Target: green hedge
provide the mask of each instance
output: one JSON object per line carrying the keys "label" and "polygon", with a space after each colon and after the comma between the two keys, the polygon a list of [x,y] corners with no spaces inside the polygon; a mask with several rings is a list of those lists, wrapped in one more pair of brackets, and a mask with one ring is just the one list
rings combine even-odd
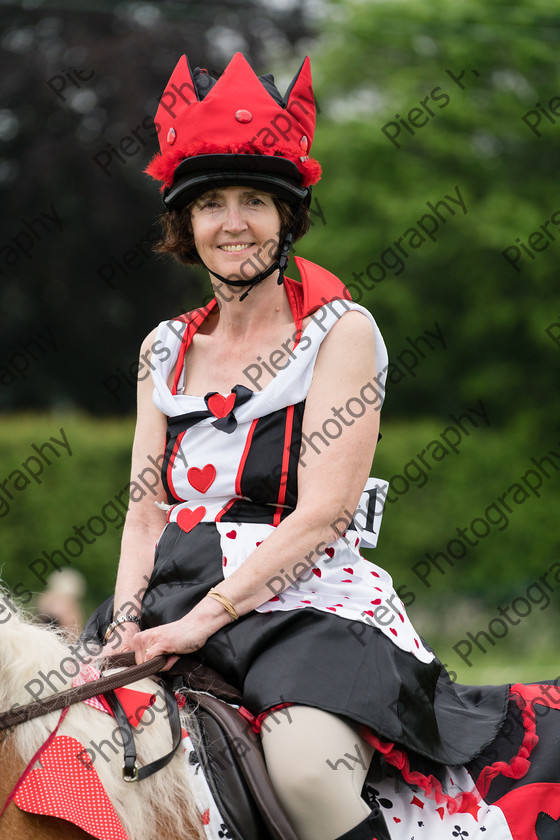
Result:
{"label": "green hedge", "polygon": [[[74,526],[80,529],[91,517],[99,516],[101,521],[93,523],[96,531],[102,531],[101,510],[105,510],[107,530],[97,537],[87,535],[92,545],[82,545],[83,551],[70,562],[84,574],[88,583],[87,610],[109,594],[114,584],[125,510],[114,498],[130,481],[130,450],[134,426],[133,420],[94,420],[85,416],[57,413],[57,415],[24,415],[3,419],[0,424],[0,481],[17,470],[25,472],[22,466],[30,456],[39,457],[32,444],[39,447],[52,438],[68,441],[72,454],[54,443],[58,457],[48,448],[43,451],[52,463],[49,467],[44,463],[44,472],[19,491],[13,488],[14,477],[0,492],[4,498],[10,488],[14,498],[8,513],[2,506],[3,579],[12,587],[19,586],[38,592],[44,588],[44,579],[55,567],[54,563],[65,564],[60,555],[55,555],[53,564],[44,558],[45,550],[50,556],[56,549],[62,550],[66,541],[74,535],[74,541],[69,543],[70,551],[79,554],[79,545]],[[39,471],[38,465],[30,461],[29,468]]]}
{"label": "green hedge", "polygon": [[[545,663],[555,643],[548,638],[555,625],[559,585],[552,570],[540,588],[549,597],[539,602],[539,578],[559,561],[557,527],[560,474],[544,462],[551,478],[542,477],[542,487],[516,504],[509,495],[502,499],[513,509],[508,523],[487,524],[488,534],[451,567],[441,560],[442,573],[426,563],[426,554],[444,551],[458,528],[469,528],[474,519],[485,519],[490,506],[535,465],[529,459],[541,459],[549,450],[560,451],[556,440],[534,439],[530,428],[521,424],[504,431],[485,426],[482,422],[458,443],[458,453],[444,454],[432,444],[452,422],[446,416],[405,423],[382,423],[383,436],[376,453],[373,475],[388,479],[397,475],[385,510],[377,549],[364,552],[391,573],[416,626],[465,681],[499,659],[533,658],[538,638],[539,658],[535,666]],[[130,479],[130,449],[134,426],[133,419],[94,419],[81,415],[59,413],[55,415],[21,415],[0,420],[0,460],[2,544],[2,578],[10,588],[43,591],[45,577],[56,567],[44,558],[66,544],[79,555],[70,561],[87,579],[86,613],[113,591],[125,509],[117,500]],[[508,627],[507,637],[490,646],[486,655],[476,649],[471,669],[453,652],[453,646],[469,632],[475,635],[519,597],[531,606],[531,614]],[[55,443],[58,457],[48,448],[43,452],[51,462],[37,478],[22,480],[24,462],[38,473],[40,456],[36,449],[52,439],[67,440],[73,455]],[[424,452],[427,482],[419,488],[418,454],[427,448],[441,457],[438,462]],[[94,538],[88,530],[89,546],[78,542],[76,532],[90,520],[95,531],[107,530]],[[480,520],[475,526],[481,533],[485,528]],[[489,515],[498,521],[495,507]],[[53,558],[64,567],[60,554]],[[13,485],[19,474],[19,490]],[[460,554],[458,541],[452,547]]]}

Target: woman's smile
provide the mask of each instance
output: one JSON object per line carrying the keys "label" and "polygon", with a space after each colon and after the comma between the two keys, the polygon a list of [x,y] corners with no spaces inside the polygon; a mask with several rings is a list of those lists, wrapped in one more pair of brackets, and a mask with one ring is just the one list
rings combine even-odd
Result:
{"label": "woman's smile", "polygon": [[227,253],[236,253],[244,251],[255,244],[254,242],[249,242],[245,243],[231,243],[223,244],[218,246],[219,248]]}
{"label": "woman's smile", "polygon": [[197,252],[205,265],[213,271],[224,276],[242,270],[242,276],[249,280],[274,261],[274,252],[277,248],[281,225],[280,215],[271,194],[248,187],[227,187],[207,192],[196,201],[191,213],[191,222]]}

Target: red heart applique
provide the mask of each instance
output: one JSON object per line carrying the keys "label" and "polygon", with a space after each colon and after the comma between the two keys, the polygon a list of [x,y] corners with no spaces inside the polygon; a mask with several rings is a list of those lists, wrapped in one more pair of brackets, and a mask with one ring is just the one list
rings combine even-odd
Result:
{"label": "red heart applique", "polygon": [[371,574],[376,577],[379,577],[379,574],[374,571],[370,571]]}
{"label": "red heart applique", "polygon": [[68,736],[57,736],[41,756],[41,766],[32,770],[18,791],[14,800],[18,807],[26,812],[48,815],[69,821],[94,837],[103,840],[128,840],[124,830],[98,776],[88,752],[80,742]]}
{"label": "red heart applique", "polygon": [[215,480],[216,474],[216,468],[211,464],[206,464],[203,468],[193,467],[189,468],[187,472],[187,479],[194,489],[202,493],[206,493],[206,492]]}
{"label": "red heart applique", "polygon": [[235,539],[237,535],[237,532],[234,530],[231,531],[226,533],[226,537],[230,538],[231,539]]}
{"label": "red heart applique", "polygon": [[334,555],[334,549],[332,548],[327,547],[325,550],[325,552],[332,560],[332,558]]}
{"label": "red heart applique", "polygon": [[204,812],[201,816],[202,823],[205,825],[208,825],[210,821],[210,817],[209,808],[204,811]]}
{"label": "red heart applique", "polygon": [[232,393],[226,397],[219,394],[215,394],[208,398],[207,404],[209,409],[213,415],[219,418],[227,416],[233,409],[235,402],[236,395]]}
{"label": "red heart applique", "polygon": [[381,604],[381,599],[377,598],[379,599],[372,600],[371,603],[375,605],[377,605]]}
{"label": "red heart applique", "polygon": [[314,568],[313,567],[312,572],[313,574],[320,578],[322,575],[321,570]]}
{"label": "red heart applique", "polygon": [[177,515],[177,524],[185,533],[189,533],[195,526],[201,522],[206,513],[205,507],[201,506],[193,510],[187,509],[181,509]]}
{"label": "red heart applique", "polygon": [[348,567],[347,568],[343,568],[343,572],[344,571],[349,574],[354,574],[354,570],[352,568]]}
{"label": "red heart applique", "polygon": [[396,823],[400,823],[401,821],[401,819],[396,817],[393,817],[394,822]]}
{"label": "red heart applique", "polygon": [[389,628],[391,633],[395,636],[397,636],[398,635],[396,630],[393,628]]}
{"label": "red heart applique", "polygon": [[363,612],[368,615],[372,617],[374,617],[374,612],[370,610],[364,610]]}
{"label": "red heart applique", "polygon": [[342,582],[340,583],[348,583],[352,582],[352,579],[345,579],[340,581]]}

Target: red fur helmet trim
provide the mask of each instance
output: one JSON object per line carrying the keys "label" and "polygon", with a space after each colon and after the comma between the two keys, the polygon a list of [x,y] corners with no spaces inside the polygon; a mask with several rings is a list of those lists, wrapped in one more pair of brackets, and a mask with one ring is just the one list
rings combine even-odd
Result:
{"label": "red fur helmet trim", "polygon": [[[185,159],[201,155],[212,154],[267,154],[268,150],[253,144],[221,145],[201,141],[190,144],[187,148],[175,149],[164,156],[160,153],[156,153],[144,171],[155,180],[162,182],[161,190],[171,186],[176,168]],[[322,170],[318,161],[312,158],[302,161],[291,152],[288,148],[275,146],[275,155],[288,159],[295,163],[302,176],[302,186],[306,187],[317,183],[320,179]]]}

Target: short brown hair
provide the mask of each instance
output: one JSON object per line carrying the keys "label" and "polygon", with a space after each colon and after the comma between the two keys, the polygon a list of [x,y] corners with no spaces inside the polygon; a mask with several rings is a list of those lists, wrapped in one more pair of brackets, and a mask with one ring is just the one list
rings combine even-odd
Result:
{"label": "short brown hair", "polygon": [[[169,254],[181,263],[186,265],[199,264],[201,261],[196,250],[191,221],[191,211],[197,201],[193,201],[179,211],[172,210],[161,215],[159,219],[162,229],[162,238],[154,244],[153,249],[156,253]],[[291,205],[282,200],[272,196],[281,221],[280,236],[282,241],[294,222],[295,211]],[[305,235],[309,229],[309,206],[304,206],[301,211],[294,235],[293,241],[296,241]]]}

